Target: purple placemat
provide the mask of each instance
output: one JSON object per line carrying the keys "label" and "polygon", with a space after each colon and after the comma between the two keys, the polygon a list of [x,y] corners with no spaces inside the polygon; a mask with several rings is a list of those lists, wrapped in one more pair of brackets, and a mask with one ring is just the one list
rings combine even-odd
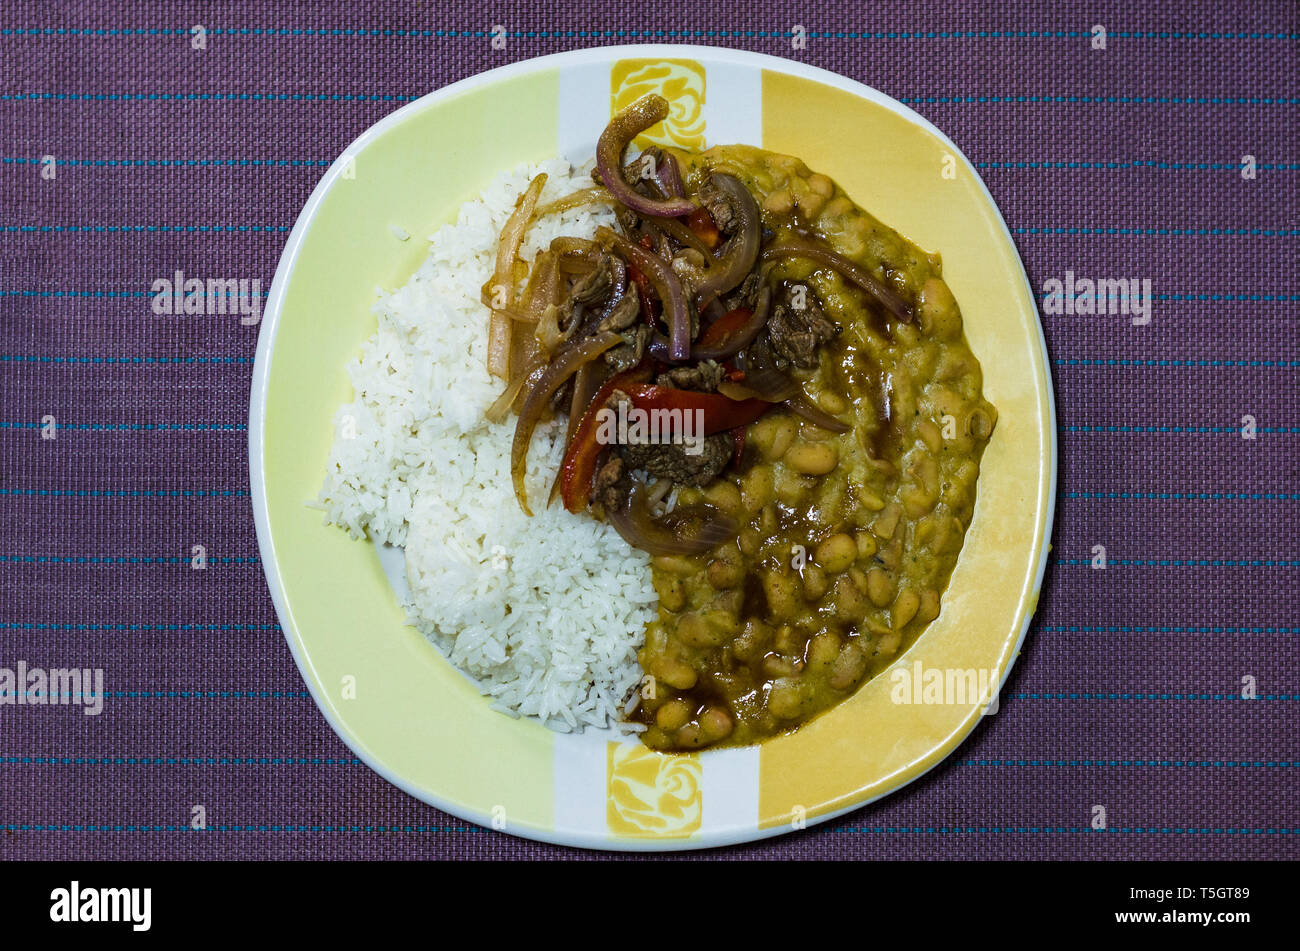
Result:
{"label": "purple placemat", "polygon": [[[409,99],[491,67],[565,49],[630,42],[693,42],[770,52],[836,71],[899,98],[947,132],[979,167],[1013,232],[1034,287],[1067,275],[1151,280],[1151,323],[1120,315],[1044,314],[1060,422],[1060,469],[1054,549],[1037,616],[1000,707],[945,764],[902,792],[832,823],[720,856],[910,858],[1296,858],[1297,835],[1300,440],[1297,248],[1300,165],[1297,5],[1286,0],[1243,7],[1166,1],[1098,15],[1095,3],[913,5],[796,2],[472,4],[8,3],[0,15],[0,506],[0,669],[103,668],[104,709],[0,705],[0,858],[399,858],[585,855],[482,831],[406,797],[356,760],[319,715],[288,653],[262,577],[249,502],[246,413],[257,329],[231,318],[153,314],[151,282],[177,272],[258,279],[266,289],[294,218],[327,165],[362,130]],[[508,28],[506,50],[491,49],[492,25]],[[794,25],[807,29],[807,49],[790,48]],[[1105,546],[1107,569],[1093,569],[1096,545]],[[208,568],[190,567],[200,543]],[[190,828],[199,805],[208,828]]]}

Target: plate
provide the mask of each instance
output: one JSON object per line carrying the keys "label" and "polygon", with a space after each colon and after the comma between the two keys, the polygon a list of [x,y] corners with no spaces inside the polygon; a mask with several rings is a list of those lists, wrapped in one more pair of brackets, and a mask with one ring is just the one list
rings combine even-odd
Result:
{"label": "plate", "polygon": [[[890,97],[831,73],[759,54],[691,46],[622,46],[562,53],[489,71],[439,90],[391,114],[359,137],[324,175],[297,220],[275,274],[259,336],[250,412],[251,483],[259,545],[269,587],[289,646],[313,697],[331,726],[360,759],[405,792],[463,819],[522,837],[591,848],[645,850],[701,848],[757,839],[824,821],[896,790],[941,762],[994,707],[972,686],[976,675],[1000,687],[1018,653],[1038,597],[1047,552],[1055,491],[1055,423],[1048,363],[1033,294],[1005,223],[970,161],[935,127]],[[840,183],[857,203],[923,248],[942,253],[945,277],[962,309],[968,342],[984,368],[984,394],[999,410],[998,426],[983,458],[975,513],[939,617],[898,661],[842,703],[794,732],[751,747],[672,756],[598,734],[564,735],[496,712],[419,632],[406,625],[376,548],[322,522],[321,511],[308,507],[323,481],[337,407],[353,398],[344,366],[376,328],[374,288],[402,286],[424,258],[429,236],[502,170],[558,154],[584,162],[613,109],[651,90],[666,95],[674,111],[652,135],[691,148],[738,141],[796,155]],[[926,690],[939,677],[949,689]]]}

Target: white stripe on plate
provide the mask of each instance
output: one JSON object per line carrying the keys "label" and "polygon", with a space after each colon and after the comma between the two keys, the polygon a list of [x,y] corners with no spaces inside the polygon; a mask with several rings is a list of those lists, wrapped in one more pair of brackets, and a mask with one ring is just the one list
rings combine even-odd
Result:
{"label": "white stripe on plate", "polygon": [[701,754],[703,773],[703,799],[702,832],[707,833],[738,829],[752,829],[757,827],[759,814],[759,747],[752,746],[732,749],[725,749]]}
{"label": "white stripe on plate", "polygon": [[[606,776],[608,731],[555,736],[555,829],[606,835],[607,785]],[[758,820],[759,751],[755,747],[702,753],[703,785],[702,833],[755,828]],[[560,75],[557,142],[560,155],[575,165],[591,160],[600,133],[609,120],[611,96],[611,63],[592,62],[563,70]],[[761,70],[753,66],[714,62],[707,67],[704,110],[706,144],[762,144]]]}
{"label": "white stripe on plate", "polygon": [[610,118],[610,63],[584,63],[561,71],[559,89],[558,122],[558,149],[561,156],[574,165],[580,165],[592,159],[598,137]]}
{"label": "white stripe on plate", "polygon": [[755,67],[714,63],[707,68],[704,107],[706,146],[738,144],[762,146],[762,94],[761,71]]}
{"label": "white stripe on plate", "polygon": [[607,786],[606,777],[608,731],[591,731],[586,734],[557,734],[554,739],[554,829],[566,832],[581,832],[599,835],[606,835]]}

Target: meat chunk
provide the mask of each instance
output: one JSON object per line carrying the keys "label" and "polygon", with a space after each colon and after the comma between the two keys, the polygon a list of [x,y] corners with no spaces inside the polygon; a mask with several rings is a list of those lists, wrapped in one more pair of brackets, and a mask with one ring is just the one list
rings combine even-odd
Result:
{"label": "meat chunk", "polygon": [[787,283],[782,286],[778,301],[774,303],[766,327],[766,335],[778,366],[783,367],[792,364],[803,369],[812,369],[818,365],[818,348],[839,333],[839,327],[826,317],[813,291],[805,285]]}
{"label": "meat chunk", "polygon": [[652,329],[645,325],[639,325],[622,334],[623,338],[627,342],[616,346],[605,352],[604,359],[615,373],[626,371],[638,365],[641,361],[646,347],[652,336]]}
{"label": "meat chunk", "polygon": [[[644,149],[637,157],[624,166],[624,176],[627,181],[635,186],[639,183],[644,186],[644,190],[638,189],[647,195],[659,191],[655,177],[657,170],[664,160],[664,153],[659,147],[652,145]],[[652,181],[656,182],[655,188],[650,185]]]}
{"label": "meat chunk", "polygon": [[607,508],[618,508],[630,485],[624,478],[626,471],[623,460],[617,452],[608,454],[607,460],[597,472],[594,487],[593,498],[597,499]]}
{"label": "meat chunk", "polygon": [[615,217],[625,235],[634,240],[639,240],[641,219],[638,214],[625,206],[619,205],[614,210]]}
{"label": "meat chunk", "polygon": [[715,392],[726,371],[718,364],[710,359],[692,367],[678,367],[666,371],[659,376],[657,381],[658,385],[667,385],[677,389],[705,392]]}
{"label": "meat chunk", "polygon": [[738,218],[730,198],[713,184],[711,180],[706,180],[701,186],[696,197],[711,216],[720,233],[727,235],[733,234],[738,225]]}
{"label": "meat chunk", "polygon": [[609,298],[614,290],[614,267],[609,255],[601,254],[598,259],[596,267],[575,282],[559,306],[556,315],[557,328],[567,340],[574,337],[588,320],[585,315],[595,307]]}
{"label": "meat chunk", "polygon": [[568,299],[569,305],[578,304],[589,306],[606,301],[611,295],[614,285],[614,267],[610,255],[601,253],[598,257],[595,268],[577,280],[569,292]]}
{"label": "meat chunk", "polygon": [[702,487],[714,480],[723,470],[731,459],[734,451],[734,441],[729,433],[720,433],[704,438],[702,451],[695,455],[688,454],[686,445],[678,443],[625,445],[618,448],[627,469],[643,469],[655,477],[667,479],[680,484]]}
{"label": "meat chunk", "polygon": [[599,331],[608,331],[621,332],[626,330],[634,324],[640,315],[639,303],[634,291],[624,294],[598,326]]}
{"label": "meat chunk", "polygon": [[756,305],[759,292],[763,288],[764,278],[757,272],[750,272],[728,299],[727,311],[739,308],[745,308],[753,311]]}

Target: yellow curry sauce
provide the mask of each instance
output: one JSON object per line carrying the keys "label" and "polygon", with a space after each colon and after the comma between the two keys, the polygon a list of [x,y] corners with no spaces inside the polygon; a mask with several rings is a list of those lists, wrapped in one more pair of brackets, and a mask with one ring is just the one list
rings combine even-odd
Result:
{"label": "yellow curry sauce", "polygon": [[959,307],[942,278],[939,255],[927,254],[859,208],[828,177],[812,172],[798,159],[746,146],[725,146],[699,154],[676,152],[690,188],[706,168],[731,173],[747,186],[762,208],[765,248],[788,235],[815,234],[914,304],[914,324],[887,319],[876,304],[833,270],[807,258],[780,257],[771,272],[772,281],[806,286],[841,332],[822,349],[817,369],[790,370],[819,408],[853,427],[839,435],[777,408],[750,425],[742,461],[703,489],[682,487],[678,504],[711,502],[740,522],[739,536],[705,554],[654,557],[651,570],[660,608],[638,656],[647,678],[633,719],[646,725],[642,738],[652,748],[667,750],[750,744],[796,727],[849,696],[911,644],[935,618],[972,517],[980,458],[994,427],[997,412],[982,396],[981,369],[964,338]]}

